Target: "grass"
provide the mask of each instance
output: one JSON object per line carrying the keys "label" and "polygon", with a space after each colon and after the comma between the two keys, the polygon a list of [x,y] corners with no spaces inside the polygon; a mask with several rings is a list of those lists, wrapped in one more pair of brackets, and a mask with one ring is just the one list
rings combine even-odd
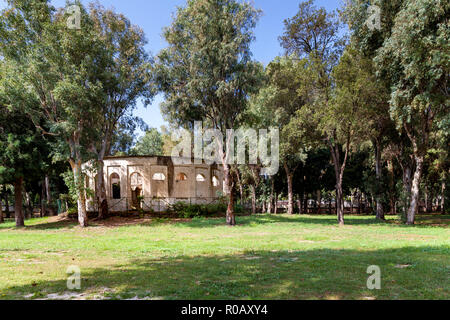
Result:
{"label": "grass", "polygon": [[[337,228],[335,216],[313,216],[262,215],[239,218],[237,227],[226,227],[222,219],[195,219],[191,221],[175,221],[159,219],[125,220],[113,219],[82,230],[72,222],[46,218],[27,221],[27,229],[14,230],[12,220],[0,226],[0,299],[33,299],[70,297],[80,299],[221,299],[449,299],[449,230],[450,216],[421,216],[417,226],[405,227],[392,218],[386,223],[375,222],[373,217],[347,217],[345,228]],[[70,294],[66,286],[67,277],[66,270],[71,264],[81,267],[82,285],[81,291]],[[367,267],[378,264],[382,273],[382,290],[367,290]]]}

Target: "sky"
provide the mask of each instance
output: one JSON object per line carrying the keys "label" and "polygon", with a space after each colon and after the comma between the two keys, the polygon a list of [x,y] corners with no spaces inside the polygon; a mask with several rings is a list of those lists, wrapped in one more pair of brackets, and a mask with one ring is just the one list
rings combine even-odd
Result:
{"label": "sky", "polygon": [[[132,23],[140,26],[144,31],[148,40],[147,50],[154,56],[167,45],[162,36],[162,29],[166,26],[170,25],[175,11],[178,6],[184,6],[186,0],[98,0],[100,4],[107,8],[114,8],[116,12],[122,13],[129,18]],[[275,57],[282,54],[283,52],[279,44],[278,38],[283,32],[283,21],[288,18],[292,17],[297,13],[299,4],[302,0],[252,0],[255,7],[262,10],[263,14],[255,30],[256,41],[251,46],[254,59],[261,62],[266,65]],[[141,117],[150,127],[159,128],[163,125],[167,125],[161,114],[159,106],[163,99],[162,95],[158,95],[153,101],[152,105],[145,108],[139,102],[136,115]],[[317,7],[324,7],[329,11],[334,10],[342,6],[342,0],[316,0],[315,3]],[[56,7],[65,7],[66,0],[51,0],[52,4]],[[0,0],[0,9],[5,7],[6,0]],[[82,0],[82,4],[87,4],[92,1],[86,0]]]}

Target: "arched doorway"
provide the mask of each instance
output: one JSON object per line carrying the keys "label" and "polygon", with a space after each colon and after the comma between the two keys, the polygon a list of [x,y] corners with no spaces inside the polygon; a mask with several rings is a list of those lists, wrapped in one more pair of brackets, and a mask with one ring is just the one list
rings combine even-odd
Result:
{"label": "arched doorway", "polygon": [[141,202],[142,202],[143,191],[143,187],[142,176],[138,173],[133,173],[130,178],[130,184],[132,199],[131,203],[133,211],[134,210],[138,210],[142,208]]}

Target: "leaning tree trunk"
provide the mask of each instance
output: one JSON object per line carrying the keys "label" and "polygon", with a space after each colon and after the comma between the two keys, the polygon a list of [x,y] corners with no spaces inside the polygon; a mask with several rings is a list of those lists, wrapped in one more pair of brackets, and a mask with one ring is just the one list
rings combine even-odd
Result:
{"label": "leaning tree trunk", "polygon": [[23,209],[23,202],[22,204],[23,196],[22,190],[23,186],[23,178],[21,177],[22,178],[17,178],[14,183],[15,203],[15,217],[16,227],[20,228],[25,226],[24,222]]}
{"label": "leaning tree trunk", "polygon": [[376,200],[376,219],[379,220],[385,220],[385,214],[382,202],[382,195],[380,191],[380,187],[382,183],[382,172],[381,151],[381,147],[379,141],[375,141],[375,153],[376,178],[378,186],[377,185]]}
{"label": "leaning tree trunk", "polygon": [[419,205],[420,185],[422,174],[424,160],[424,156],[415,156],[416,164],[416,170],[415,172],[411,190],[411,200],[408,212],[407,219],[407,224],[412,226],[415,222],[415,217],[418,213]]}
{"label": "leaning tree trunk", "polygon": [[287,164],[284,164],[285,169],[287,177],[288,189],[288,214],[294,215],[294,209],[293,190],[293,172],[291,172]]}

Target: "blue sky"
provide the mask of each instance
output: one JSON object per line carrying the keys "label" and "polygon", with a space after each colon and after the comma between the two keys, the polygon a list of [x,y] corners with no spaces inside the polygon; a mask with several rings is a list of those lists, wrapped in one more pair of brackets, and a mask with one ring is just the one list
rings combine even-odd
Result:
{"label": "blue sky", "polygon": [[[170,25],[172,19],[172,15],[175,11],[177,6],[183,6],[186,0],[98,0],[102,5],[108,8],[114,8],[116,12],[120,12],[124,14],[131,20],[133,24],[139,25],[144,31],[149,42],[147,46],[148,51],[155,55],[167,45],[161,35],[163,27]],[[252,45],[253,58],[267,65],[276,56],[282,54],[282,50],[279,45],[278,38],[283,32],[283,23],[284,19],[292,17],[296,14],[300,0],[254,0],[253,2],[255,7],[262,10],[263,14],[255,31],[256,40]],[[165,124],[159,106],[163,98],[158,95],[154,100],[152,105],[146,108],[139,104],[136,114],[144,119],[147,124],[151,127],[160,128],[160,126]],[[324,7],[328,10],[334,10],[342,5],[342,0],[315,0],[317,6]],[[66,0],[52,0],[52,4],[57,7],[65,7]],[[5,0],[0,0],[0,8],[4,7],[6,2]],[[85,4],[92,2],[88,0],[81,0]]]}

